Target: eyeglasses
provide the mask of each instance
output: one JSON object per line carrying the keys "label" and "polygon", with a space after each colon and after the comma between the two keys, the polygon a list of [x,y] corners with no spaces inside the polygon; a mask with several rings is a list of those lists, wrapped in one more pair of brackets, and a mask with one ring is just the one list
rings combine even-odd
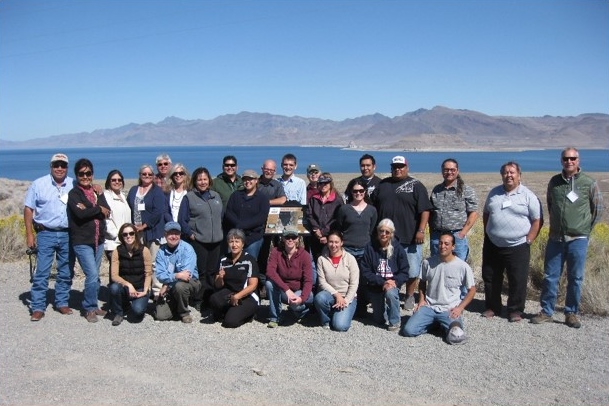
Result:
{"label": "eyeglasses", "polygon": [[60,168],[64,169],[68,167],[68,164],[65,162],[59,161],[57,162],[53,162],[52,165],[53,168]]}
{"label": "eyeglasses", "polygon": [[168,162],[161,162],[157,163],[157,166],[168,166],[171,164]]}
{"label": "eyeglasses", "polygon": [[457,172],[458,169],[456,168],[444,168],[443,167],[442,172],[454,173]]}
{"label": "eyeglasses", "polygon": [[382,235],[391,234],[392,234],[392,232],[388,230],[380,229],[382,230],[378,230],[378,233]]}
{"label": "eyeglasses", "polygon": [[140,176],[145,177],[151,177],[154,175],[151,173],[141,173]]}
{"label": "eyeglasses", "polygon": [[235,167],[238,165],[234,164],[226,164],[225,162],[224,167]]}
{"label": "eyeglasses", "polygon": [[579,158],[577,157],[562,157],[562,159],[564,162],[573,161],[577,160]]}
{"label": "eyeglasses", "polygon": [[185,172],[181,171],[177,171],[179,172],[175,172],[174,171],[173,176],[184,176],[185,174]]}
{"label": "eyeglasses", "polygon": [[126,232],[122,233],[122,236],[125,237],[131,236],[135,236],[135,232],[133,231],[129,232]]}
{"label": "eyeglasses", "polygon": [[355,194],[363,194],[365,193],[365,189],[352,189],[352,193]]}
{"label": "eyeglasses", "polygon": [[123,179],[119,178],[113,178],[109,180],[113,183],[122,183],[123,181]]}
{"label": "eyeglasses", "polygon": [[287,240],[295,240],[299,238],[298,236],[293,235],[290,235],[282,237]]}
{"label": "eyeglasses", "polygon": [[93,173],[92,171],[79,171],[78,173],[77,171],[77,176],[81,178],[86,177],[91,177]]}

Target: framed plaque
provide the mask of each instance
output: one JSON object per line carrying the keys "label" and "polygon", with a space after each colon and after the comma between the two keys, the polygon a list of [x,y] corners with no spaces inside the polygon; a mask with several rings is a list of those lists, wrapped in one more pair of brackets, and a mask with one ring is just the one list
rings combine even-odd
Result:
{"label": "framed plaque", "polygon": [[283,233],[285,227],[291,226],[297,228],[300,235],[308,235],[309,233],[303,224],[304,211],[302,206],[291,207],[289,206],[282,207],[271,207],[267,218],[267,222],[265,230],[265,234],[270,235],[279,235]]}

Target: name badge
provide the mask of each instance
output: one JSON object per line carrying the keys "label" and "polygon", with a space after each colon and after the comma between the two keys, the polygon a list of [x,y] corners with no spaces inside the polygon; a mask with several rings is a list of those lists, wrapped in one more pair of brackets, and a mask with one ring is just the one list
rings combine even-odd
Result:
{"label": "name badge", "polygon": [[567,195],[567,197],[572,203],[576,201],[578,199],[578,195],[574,191],[570,191]]}
{"label": "name badge", "polygon": [[140,211],[145,211],[145,203],[139,203],[137,208],[139,212]]}
{"label": "name badge", "polygon": [[60,200],[63,204],[67,204],[68,198],[68,194],[64,194],[60,196]]}
{"label": "name badge", "polygon": [[506,208],[511,206],[512,204],[511,200],[507,200],[503,201],[502,205],[502,209]]}

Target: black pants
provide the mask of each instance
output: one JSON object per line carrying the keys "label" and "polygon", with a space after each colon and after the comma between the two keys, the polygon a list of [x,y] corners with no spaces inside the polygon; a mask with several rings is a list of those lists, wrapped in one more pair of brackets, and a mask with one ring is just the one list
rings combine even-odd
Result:
{"label": "black pants", "polygon": [[527,284],[529,271],[530,253],[530,246],[526,243],[517,246],[504,248],[494,245],[489,238],[485,236],[483,251],[482,276],[484,282],[485,296],[485,303],[486,309],[490,309],[497,315],[501,315],[502,303],[501,294],[503,285],[504,275],[504,270],[507,277],[508,283],[508,292],[507,309],[508,313],[524,311],[525,304],[527,293]]}
{"label": "black pants", "polygon": [[221,257],[222,242],[212,243],[204,243],[194,240],[187,241],[192,245],[197,256],[197,266],[201,288],[195,300],[199,300],[203,302],[202,307],[209,307],[209,299],[214,291],[214,278],[219,269],[219,265]]}
{"label": "black pants", "polygon": [[234,292],[228,289],[224,288],[211,295],[210,300],[210,306],[216,319],[217,320],[223,318],[222,326],[228,328],[235,328],[239,327],[253,318],[256,313],[258,307],[258,303],[251,295],[241,300],[241,304],[237,306],[231,306],[227,298]]}

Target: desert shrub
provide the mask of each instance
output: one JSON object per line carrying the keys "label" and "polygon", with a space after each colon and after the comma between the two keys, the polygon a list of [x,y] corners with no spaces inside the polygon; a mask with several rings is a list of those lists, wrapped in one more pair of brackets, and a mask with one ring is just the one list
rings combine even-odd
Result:
{"label": "desert shrub", "polygon": [[22,217],[18,215],[14,215],[0,219],[0,261],[6,262],[24,258],[26,254],[25,229],[24,221]]}

